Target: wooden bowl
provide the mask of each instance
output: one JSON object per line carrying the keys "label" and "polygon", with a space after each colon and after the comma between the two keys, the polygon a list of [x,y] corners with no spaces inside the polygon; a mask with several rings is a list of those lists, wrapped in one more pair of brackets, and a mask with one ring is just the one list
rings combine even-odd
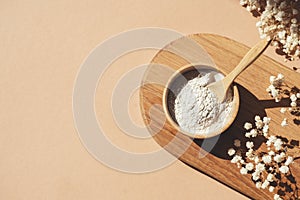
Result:
{"label": "wooden bowl", "polygon": [[174,128],[178,131],[190,137],[195,138],[202,139],[216,136],[222,133],[227,129],[228,129],[233,122],[238,112],[239,108],[239,95],[237,87],[235,84],[232,84],[227,93],[227,97],[232,97],[232,105],[231,110],[228,116],[224,121],[222,125],[216,129],[209,129],[207,132],[199,134],[197,133],[190,133],[186,131],[181,129],[176,120],[174,108],[175,102],[176,97],[184,85],[190,80],[197,77],[201,73],[206,73],[210,72],[212,73],[216,73],[216,81],[221,79],[225,76],[215,68],[208,66],[199,65],[195,64],[189,64],[179,69],[172,75],[168,81],[163,93],[163,108],[167,119]]}

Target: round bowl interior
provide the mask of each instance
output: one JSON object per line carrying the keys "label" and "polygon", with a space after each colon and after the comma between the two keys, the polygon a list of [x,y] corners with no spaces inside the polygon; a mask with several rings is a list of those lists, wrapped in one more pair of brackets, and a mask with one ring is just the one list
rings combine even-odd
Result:
{"label": "round bowl interior", "polygon": [[232,95],[232,107],[229,116],[224,124],[219,128],[210,130],[204,134],[190,133],[185,131],[180,128],[176,120],[174,106],[175,108],[175,100],[180,91],[185,85],[188,81],[199,76],[199,74],[204,73],[216,73],[215,78],[216,80],[220,80],[225,76],[215,68],[207,66],[199,65],[194,65],[190,64],[181,68],[174,73],[170,78],[167,83],[167,85],[164,90],[163,97],[163,108],[167,119],[176,130],[190,137],[202,139],[211,137],[216,136],[220,134],[226,130],[233,122],[238,112],[239,106],[239,95],[238,91],[237,86],[233,84],[229,89],[227,93],[228,97]]}

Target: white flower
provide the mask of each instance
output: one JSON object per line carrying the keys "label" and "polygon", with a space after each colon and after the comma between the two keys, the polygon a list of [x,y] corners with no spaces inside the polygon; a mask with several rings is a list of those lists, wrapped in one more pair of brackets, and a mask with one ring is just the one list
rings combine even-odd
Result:
{"label": "white flower", "polygon": [[[277,98],[279,95],[279,91],[278,90],[274,88],[270,88],[271,92],[271,96],[274,98]],[[279,102],[279,99],[278,100]]]}
{"label": "white flower", "polygon": [[278,41],[272,41],[272,46],[278,47],[279,44]]}
{"label": "white flower", "polygon": [[264,125],[263,130],[262,130],[264,134],[267,134],[269,130],[269,125]]}
{"label": "white flower", "polygon": [[268,140],[269,141],[272,143],[274,143],[276,141],[277,137],[272,135],[272,136],[269,137]]}
{"label": "white flower", "polygon": [[254,159],[254,161],[256,164],[260,162],[260,160],[258,156],[255,156]]}
{"label": "white flower", "polygon": [[231,147],[228,151],[228,155],[231,156],[233,156],[234,155],[236,151],[232,148]]}
{"label": "white flower", "polygon": [[277,21],[282,21],[283,19],[284,13],[285,12],[281,11],[279,12],[274,16]]}
{"label": "white flower", "polygon": [[274,136],[270,136],[268,139],[267,143],[266,141],[267,146],[271,146],[273,142],[274,143],[275,142],[277,138]]}
{"label": "white flower", "polygon": [[282,122],[281,121],[281,126],[284,127],[288,125],[287,120],[287,118],[284,118]]}
{"label": "white flower", "polygon": [[285,174],[289,171],[289,167],[284,165],[285,166],[281,166],[279,169],[280,172],[284,174]]}
{"label": "white flower", "polygon": [[294,15],[296,15],[300,12],[296,9],[292,9],[292,14]]}
{"label": "white flower", "polygon": [[255,171],[255,172],[252,173],[252,178],[254,181],[258,181],[256,180],[260,179],[260,173]]}
{"label": "white flower", "polygon": [[293,157],[289,156],[288,157],[286,160],[285,165],[287,166],[293,162]]}
{"label": "white flower", "polygon": [[277,79],[283,81],[284,79],[284,75],[280,73],[277,75]]}
{"label": "white flower", "polygon": [[277,103],[281,101],[281,97],[277,97],[279,96],[275,97],[275,102],[277,102]]}
{"label": "white flower", "polygon": [[276,90],[276,87],[273,85],[275,85],[275,81],[270,85],[269,86],[267,89],[267,92],[271,92],[272,90]]}
{"label": "white flower", "polygon": [[[269,81],[270,79],[270,84],[274,85],[272,84],[275,82],[276,78],[275,76],[270,76]],[[280,32],[278,32],[278,34],[283,34]]]}
{"label": "white flower", "polygon": [[247,0],[240,0],[240,5],[245,6],[247,4]]}
{"label": "white flower", "polygon": [[240,170],[240,173],[244,175],[247,174],[248,170],[246,168],[242,167]]}
{"label": "white flower", "polygon": [[300,93],[297,93],[296,96],[298,98],[300,98]]}
{"label": "white flower", "polygon": [[252,129],[250,132],[250,133],[252,137],[256,137],[258,134],[257,130],[256,129]]}
{"label": "white flower", "polygon": [[253,163],[247,163],[245,166],[245,167],[248,171],[252,171],[254,168],[254,167]]}
{"label": "white flower", "polygon": [[266,164],[268,164],[272,162],[272,159],[270,155],[264,155],[262,158],[263,162]]}
{"label": "white flower", "polygon": [[284,113],[288,110],[285,108],[281,108],[280,111],[282,113]]}
{"label": "white flower", "polygon": [[294,94],[293,93],[290,97],[290,100],[293,102],[295,102],[297,99],[296,95]]}
{"label": "white flower", "polygon": [[237,139],[235,139],[234,142],[234,146],[236,147],[240,147],[241,145],[241,141]]}
{"label": "white flower", "polygon": [[259,20],[256,24],[256,27],[258,27],[262,26],[262,22],[260,21]]}
{"label": "white flower", "polygon": [[[279,31],[277,34],[277,35],[280,39],[284,39],[286,35],[286,31],[284,29],[283,31]],[[281,43],[282,43],[282,42],[281,41]]]}
{"label": "white flower", "polygon": [[260,182],[256,182],[256,188],[260,189],[262,185],[262,183]]}
{"label": "white flower", "polygon": [[249,141],[246,142],[246,146],[248,149],[252,149],[254,147],[254,143]]}
{"label": "white flower", "polygon": [[292,107],[296,107],[297,105],[298,104],[294,101],[290,103],[291,108]]}
{"label": "white flower", "polygon": [[270,184],[268,180],[266,180],[262,183],[261,188],[263,189],[267,188],[269,185]]}
{"label": "white flower", "polygon": [[238,163],[241,159],[242,161],[242,157],[238,155],[236,155],[231,159],[231,163]]}
{"label": "white flower", "polygon": [[252,128],[252,124],[248,122],[247,121],[244,125],[244,127],[246,130],[250,130]]}
{"label": "white flower", "polygon": [[274,175],[272,174],[268,174],[267,176],[267,180],[270,182],[272,182],[274,177]]}
{"label": "white flower", "polygon": [[256,115],[254,119],[255,119],[256,122],[261,120],[260,116]]}
{"label": "white flower", "polygon": [[266,144],[268,147],[268,148],[272,145],[271,141],[268,140],[266,143]]}
{"label": "white flower", "polygon": [[248,150],[245,155],[247,155],[245,156],[251,160],[255,159],[254,158],[253,150],[254,151],[253,149],[248,149]]}
{"label": "white flower", "polygon": [[272,171],[274,169],[271,167],[269,167],[269,170]]}
{"label": "white flower", "polygon": [[257,172],[261,172],[265,170],[265,165],[260,163],[258,163],[255,167]]}
{"label": "white flower", "polygon": [[274,159],[275,162],[280,163],[284,160],[283,159],[281,155],[277,154],[276,154],[273,159]]}
{"label": "white flower", "polygon": [[274,195],[274,200],[282,200],[282,198],[279,198],[281,197],[277,194]]}
{"label": "white flower", "polygon": [[271,156],[274,156],[275,154],[275,152],[274,151],[270,151],[267,153]]}
{"label": "white flower", "polygon": [[277,151],[281,149],[282,148],[282,144],[283,144],[282,140],[278,138],[278,139],[275,140],[274,145],[276,151],[277,149]]}
{"label": "white flower", "polygon": [[260,121],[256,121],[255,124],[258,129],[261,129],[263,126],[264,125],[262,120],[258,120]]}
{"label": "white flower", "polygon": [[246,132],[245,135],[245,137],[250,138],[252,134],[250,132]]}
{"label": "white flower", "polygon": [[270,123],[271,119],[272,118],[266,117],[263,118],[263,123],[267,125],[268,124]]}

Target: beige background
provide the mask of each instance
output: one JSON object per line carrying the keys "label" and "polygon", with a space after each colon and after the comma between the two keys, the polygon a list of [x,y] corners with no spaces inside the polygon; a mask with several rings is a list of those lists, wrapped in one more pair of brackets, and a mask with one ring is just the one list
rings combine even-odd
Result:
{"label": "beige background", "polygon": [[[260,40],[255,26],[256,20],[235,0],[190,0],[186,1],[160,0],[131,0],[117,1],[89,0],[83,1],[75,0],[55,0],[51,1],[31,0],[0,0],[0,59],[1,63],[0,82],[1,87],[0,103],[1,107],[0,118],[0,199],[151,199],[246,199],[245,197],[210,178],[190,168],[178,161],[165,169],[152,173],[137,175],[122,173],[111,169],[96,161],[86,150],[81,143],[74,126],[72,112],[72,91],[75,79],[80,66],[91,50],[104,40],[113,35],[132,28],[153,26],[173,29],[186,34],[206,32],[227,36],[250,46]],[[137,140],[124,135],[114,124],[109,106],[111,89],[121,75],[137,65],[149,62],[155,52],[149,50],[130,54],[115,62],[102,79],[97,90],[96,103],[97,113],[105,129],[110,130],[108,137],[117,145],[129,151],[144,152],[159,148],[153,140]],[[142,125],[138,107],[138,91],[130,99],[129,110],[136,124]],[[282,63],[283,58],[275,54],[274,49],[269,48],[267,54]],[[287,65],[292,66],[298,64],[294,62]]]}

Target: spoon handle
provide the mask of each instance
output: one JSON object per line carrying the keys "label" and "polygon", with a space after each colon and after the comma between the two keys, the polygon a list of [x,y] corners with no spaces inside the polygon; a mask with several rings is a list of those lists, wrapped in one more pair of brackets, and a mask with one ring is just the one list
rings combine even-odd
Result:
{"label": "spoon handle", "polygon": [[251,48],[239,63],[234,69],[234,70],[229,73],[224,81],[226,86],[231,84],[237,76],[251,64],[261,55],[271,42],[271,40],[266,39],[262,39],[264,40],[259,41],[256,45]]}

